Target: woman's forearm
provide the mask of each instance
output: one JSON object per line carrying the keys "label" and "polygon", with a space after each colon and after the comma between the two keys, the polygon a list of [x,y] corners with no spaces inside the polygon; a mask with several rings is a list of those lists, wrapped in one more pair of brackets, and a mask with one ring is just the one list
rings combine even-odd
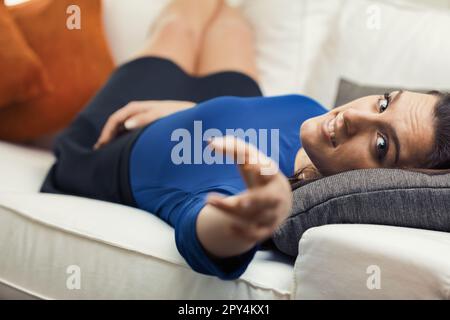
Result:
{"label": "woman's forearm", "polygon": [[232,228],[233,220],[219,209],[207,204],[199,214],[196,225],[198,238],[204,248],[212,257],[223,258],[239,255],[248,251],[257,244],[256,243],[242,238],[233,233]]}

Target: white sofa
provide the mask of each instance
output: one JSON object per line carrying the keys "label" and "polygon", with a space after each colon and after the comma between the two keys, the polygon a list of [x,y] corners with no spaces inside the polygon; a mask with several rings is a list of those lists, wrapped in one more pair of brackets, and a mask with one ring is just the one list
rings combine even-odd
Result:
{"label": "white sofa", "polygon": [[[37,190],[54,158],[47,152],[0,142],[0,176],[2,180],[0,191],[0,298],[79,299],[337,299],[420,298],[450,298],[450,235],[446,233],[372,225],[332,225],[311,229],[304,235],[299,245],[299,255],[295,261],[272,251],[260,251],[239,280],[225,281],[193,272],[176,250],[172,228],[157,218],[143,211],[114,204],[68,196],[38,194]],[[79,269],[80,289],[74,289],[66,283],[72,279],[74,266]],[[367,284],[379,270],[379,288]]]}
{"label": "white sofa", "polygon": [[[39,187],[54,158],[50,153],[0,142],[0,175],[2,179],[0,190],[0,298],[9,298],[12,291],[18,296],[48,299],[59,298],[76,299],[80,298],[97,299],[101,298],[110,299],[206,299],[210,298],[231,299],[289,299],[292,289],[293,263],[272,252],[260,252],[246,273],[239,280],[227,282],[191,271],[176,249],[173,229],[161,220],[146,212],[128,207],[97,201],[74,197],[43,194],[38,194]],[[66,282],[70,277],[71,266],[80,267],[81,290],[69,290]]]}
{"label": "white sofa", "polygon": [[[38,194],[38,189],[53,160],[51,152],[0,142],[0,299],[22,298],[33,299],[325,299],[450,299],[450,234],[423,230],[371,225],[331,225],[310,229],[299,242],[299,255],[295,260],[271,251],[260,251],[239,280],[225,281],[193,272],[176,250],[172,228],[149,213],[123,206],[75,197]],[[332,106],[338,78],[342,76],[361,82],[396,86],[446,88],[450,67],[446,60],[450,54],[450,42],[433,42],[424,47],[410,39],[399,44],[382,36],[383,31],[399,35],[408,30],[410,20],[419,25],[421,32],[443,32],[450,22],[443,13],[431,9],[424,16],[420,7],[397,1],[390,5],[384,1],[360,0],[245,0],[242,8],[255,26],[257,34],[258,63],[262,76],[263,89],[267,95],[295,92],[308,93],[326,105]],[[105,23],[109,40],[117,63],[124,61],[140,44],[152,19],[167,0],[136,0],[129,2],[118,0],[105,0]],[[384,21],[379,34],[358,28],[360,14],[365,15],[368,7],[374,5],[380,7]],[[384,65],[373,66],[372,54],[381,42],[392,49],[381,59],[389,68],[390,76],[386,79]],[[411,63],[427,63],[427,72],[417,72]],[[401,54],[405,48],[414,51],[414,55]],[[429,61],[430,53],[435,53],[434,61]],[[395,17],[396,23],[386,23]]]}

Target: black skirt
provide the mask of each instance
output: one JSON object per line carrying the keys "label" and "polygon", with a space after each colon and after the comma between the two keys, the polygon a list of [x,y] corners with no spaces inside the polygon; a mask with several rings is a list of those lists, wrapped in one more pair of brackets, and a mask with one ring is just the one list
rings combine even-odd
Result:
{"label": "black skirt", "polygon": [[71,124],[55,139],[54,152],[57,160],[50,170],[41,188],[41,192],[74,195],[123,204],[131,206],[136,206],[132,196],[129,181],[129,156],[134,142],[143,129],[125,132],[113,141],[98,150],[92,150],[105,123],[110,115],[130,102],[134,101],[155,100],[169,100],[190,101],[198,103],[220,96],[234,96],[245,97],[262,96],[261,91],[257,83],[247,75],[237,72],[221,72],[202,77],[194,77],[189,75],[174,63],[166,59],[151,57],[146,57],[129,62],[118,68],[112,75],[105,85]]}

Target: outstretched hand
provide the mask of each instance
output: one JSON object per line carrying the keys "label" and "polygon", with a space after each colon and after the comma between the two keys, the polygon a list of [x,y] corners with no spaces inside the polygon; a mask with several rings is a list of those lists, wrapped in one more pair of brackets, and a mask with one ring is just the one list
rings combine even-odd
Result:
{"label": "outstretched hand", "polygon": [[278,166],[273,160],[263,154],[255,147],[243,141],[232,136],[228,136],[221,138],[215,138],[210,142],[210,146],[215,150],[232,157],[238,165],[243,179],[248,187],[248,190],[240,194],[226,198],[218,195],[210,195],[207,202],[233,218],[234,223],[232,229],[236,234],[250,241],[256,242],[261,241],[271,236],[275,230],[287,217],[292,207],[292,194],[290,185],[287,178],[279,171]]}

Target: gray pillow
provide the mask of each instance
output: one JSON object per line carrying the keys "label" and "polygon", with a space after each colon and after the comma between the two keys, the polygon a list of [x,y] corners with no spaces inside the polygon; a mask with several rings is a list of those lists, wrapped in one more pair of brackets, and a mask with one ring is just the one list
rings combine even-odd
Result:
{"label": "gray pillow", "polygon": [[[372,86],[366,86],[355,83],[345,79],[341,79],[339,83],[338,91],[334,106],[337,107],[364,96],[373,95],[382,95],[387,92],[391,92],[396,91],[402,89],[409,90],[405,88],[392,87]],[[420,92],[426,93],[434,89],[412,89],[409,91]]]}
{"label": "gray pillow", "polygon": [[375,224],[427,229],[450,232],[450,174],[437,175],[431,176],[426,174],[397,169],[365,169],[350,171],[327,177],[310,183],[295,190],[293,209],[289,218],[275,232],[272,239],[277,248],[288,255],[298,256],[298,243],[304,232],[310,228],[328,224]]}
{"label": "gray pillow", "polygon": [[[279,250],[294,257],[298,255],[298,243],[304,232],[310,228],[328,224],[375,224],[427,229],[432,230],[450,232],[450,173],[438,175],[434,175],[397,169],[366,169],[349,171],[317,180],[299,188],[294,191],[294,205],[291,214],[272,236],[272,241]],[[337,99],[337,106],[357,98],[370,94],[378,94],[395,90],[391,88],[364,88],[350,83],[344,80],[341,85]]]}

